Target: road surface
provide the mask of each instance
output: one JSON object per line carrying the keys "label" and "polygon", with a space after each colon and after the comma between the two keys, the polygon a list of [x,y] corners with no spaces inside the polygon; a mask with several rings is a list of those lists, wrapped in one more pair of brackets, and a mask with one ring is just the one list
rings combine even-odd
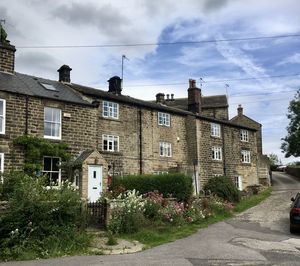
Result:
{"label": "road surface", "polygon": [[43,260],[20,262],[10,262],[0,264],[2,266],[38,266],[42,265],[53,266],[64,265],[62,266],[105,265],[178,265],[182,266],[189,265],[279,265],[300,265],[300,235],[291,235],[289,232],[289,213],[290,199],[298,191],[300,191],[300,180],[292,177],[284,173],[273,173],[274,189],[272,194],[269,198],[259,205],[250,209],[234,218],[212,225],[205,229],[200,230],[192,236],[167,244],[135,254],[123,255],[95,256],[80,256]]}

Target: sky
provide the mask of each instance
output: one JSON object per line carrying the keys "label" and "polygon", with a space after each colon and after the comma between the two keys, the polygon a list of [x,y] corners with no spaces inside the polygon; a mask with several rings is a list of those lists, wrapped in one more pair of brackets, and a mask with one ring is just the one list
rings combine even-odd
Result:
{"label": "sky", "polygon": [[244,107],[244,114],[262,124],[263,128],[263,154],[275,153],[285,163],[300,160],[300,158],[285,158],[280,148],[289,121],[286,116],[289,104],[300,87],[300,37],[262,38],[254,39],[260,37],[300,35],[300,0],[250,0],[246,1],[230,0],[187,0],[183,1],[165,0],[116,0],[112,1],[106,0],[0,0],[0,18],[5,20],[4,27],[12,44],[17,47],[15,70],[22,73],[57,80],[58,76],[57,69],[65,63],[72,68],[71,77],[72,82],[108,91],[107,79],[116,75],[121,76],[122,55],[126,55],[123,71],[123,94],[146,100],[154,100],[157,93],[174,94],[174,99],[187,97],[188,79],[195,79],[204,96],[223,94],[228,96],[230,117],[236,116],[238,103]]}

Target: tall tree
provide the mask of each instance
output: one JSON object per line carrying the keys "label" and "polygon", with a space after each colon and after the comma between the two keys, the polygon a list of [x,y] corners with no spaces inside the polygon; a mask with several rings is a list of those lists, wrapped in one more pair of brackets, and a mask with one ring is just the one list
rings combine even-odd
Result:
{"label": "tall tree", "polygon": [[299,89],[296,94],[294,99],[290,102],[287,116],[290,120],[289,124],[287,128],[287,136],[281,140],[283,140],[281,147],[281,148],[285,153],[285,157],[295,156],[296,157],[300,156],[300,89]]}
{"label": "tall tree", "polygon": [[268,155],[269,161],[270,159],[270,164],[274,166],[279,165],[283,164],[282,163],[281,161],[275,153],[271,153]]}

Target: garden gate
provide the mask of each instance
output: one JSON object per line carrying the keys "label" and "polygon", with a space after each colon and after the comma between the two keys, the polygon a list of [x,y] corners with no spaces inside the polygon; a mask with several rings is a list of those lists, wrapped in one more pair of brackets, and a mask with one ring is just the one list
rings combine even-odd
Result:
{"label": "garden gate", "polygon": [[87,204],[87,218],[88,226],[103,228],[106,226],[107,207],[107,203],[105,202],[90,202],[88,203]]}

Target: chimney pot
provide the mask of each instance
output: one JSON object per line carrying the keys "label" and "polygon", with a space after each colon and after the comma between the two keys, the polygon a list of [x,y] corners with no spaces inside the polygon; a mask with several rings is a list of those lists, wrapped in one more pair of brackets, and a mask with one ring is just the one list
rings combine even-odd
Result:
{"label": "chimney pot", "polygon": [[171,94],[171,100],[174,101],[174,94]]}
{"label": "chimney pot", "polygon": [[166,94],[167,98],[167,101],[169,101],[169,94]]}
{"label": "chimney pot", "polygon": [[189,79],[189,88],[196,88],[196,80],[192,79]]}
{"label": "chimney pot", "polygon": [[72,69],[67,65],[63,65],[57,70],[59,73],[59,81],[62,82],[70,83],[71,82],[70,73]]}
{"label": "chimney pot", "polygon": [[238,115],[239,116],[243,116],[243,108],[241,104],[239,104],[237,109]]}
{"label": "chimney pot", "polygon": [[110,92],[117,95],[121,94],[122,88],[121,89],[122,83],[122,79],[118,76],[114,76],[112,77],[108,80],[109,84],[109,88],[108,92]]}
{"label": "chimney pot", "polygon": [[156,94],[156,102],[159,103],[164,103],[164,98],[165,94],[161,93],[157,93],[159,94]]}

